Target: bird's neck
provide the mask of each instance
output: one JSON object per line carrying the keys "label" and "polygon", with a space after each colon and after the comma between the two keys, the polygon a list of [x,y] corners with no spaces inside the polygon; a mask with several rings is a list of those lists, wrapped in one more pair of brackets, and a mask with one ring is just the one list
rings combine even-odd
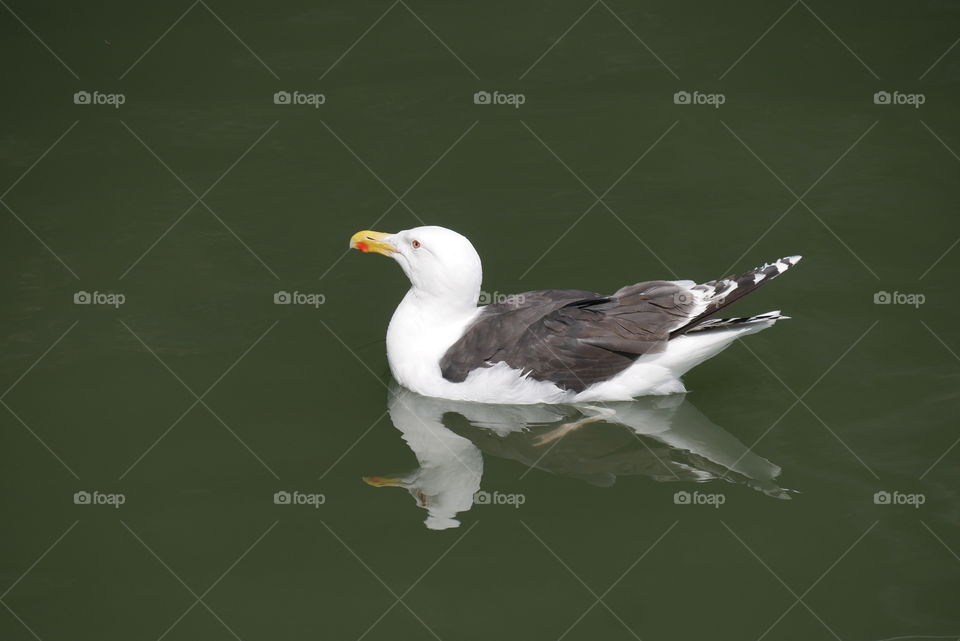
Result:
{"label": "bird's neck", "polygon": [[458,292],[446,292],[439,294],[415,286],[410,288],[400,305],[413,306],[439,320],[453,320],[474,314],[477,309],[477,302],[479,298],[479,286],[476,291]]}
{"label": "bird's neck", "polygon": [[426,395],[436,395],[432,385],[443,383],[438,362],[448,348],[461,337],[465,329],[477,315],[478,307],[465,300],[453,300],[424,294],[412,287],[397,308],[391,320],[387,334],[387,349],[390,366],[395,379],[403,386]]}

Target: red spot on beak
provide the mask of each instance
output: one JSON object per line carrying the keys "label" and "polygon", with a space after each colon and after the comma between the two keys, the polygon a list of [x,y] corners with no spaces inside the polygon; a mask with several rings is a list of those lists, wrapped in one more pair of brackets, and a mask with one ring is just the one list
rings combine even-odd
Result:
{"label": "red spot on beak", "polygon": [[356,247],[359,251],[363,252],[367,252],[369,251],[369,247],[367,243],[363,242],[358,242],[357,244],[356,242]]}

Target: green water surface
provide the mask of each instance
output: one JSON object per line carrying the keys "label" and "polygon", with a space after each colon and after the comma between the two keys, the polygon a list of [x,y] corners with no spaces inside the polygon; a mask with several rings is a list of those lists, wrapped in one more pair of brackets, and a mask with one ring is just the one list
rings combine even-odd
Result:
{"label": "green water surface", "polygon": [[[958,251],[960,178],[960,7],[953,3],[483,2],[32,2],[9,0],[0,7],[3,94],[0,103],[0,235],[3,239],[0,590],[0,638],[13,640],[190,639],[437,639],[850,640],[960,638],[960,584]],[[801,265],[732,308],[734,315],[781,309],[793,319],[745,340],[688,374],[686,398],[644,399],[624,409],[633,422],[598,421],[542,444],[537,440],[579,417],[565,409],[539,416],[413,402],[404,421],[388,411],[390,379],[382,337],[407,284],[396,264],[346,250],[350,235],[360,229],[395,231],[426,223],[451,227],[470,237],[484,260],[487,296],[551,287],[614,291],[624,284],[656,278],[710,280],[786,255],[804,254]],[[431,508],[453,496],[454,509],[442,531],[427,528]],[[408,488],[373,487],[369,479],[405,479]],[[274,303],[285,291],[298,303]]]}

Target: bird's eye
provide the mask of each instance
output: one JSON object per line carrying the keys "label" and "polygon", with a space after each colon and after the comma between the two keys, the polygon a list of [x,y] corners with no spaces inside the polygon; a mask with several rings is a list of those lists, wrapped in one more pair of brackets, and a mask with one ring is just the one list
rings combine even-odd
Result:
{"label": "bird's eye", "polygon": [[420,241],[414,239],[411,244],[412,248],[414,249],[418,249],[422,246],[421,245]]}

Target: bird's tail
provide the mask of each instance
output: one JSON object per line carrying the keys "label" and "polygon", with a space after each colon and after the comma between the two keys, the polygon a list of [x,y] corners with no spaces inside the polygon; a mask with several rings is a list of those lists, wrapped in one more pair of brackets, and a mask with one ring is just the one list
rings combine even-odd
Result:
{"label": "bird's tail", "polygon": [[[750,293],[795,265],[801,260],[801,256],[788,256],[763,265],[738,276],[732,276],[694,286],[690,290],[703,306],[699,313],[683,326],[671,332],[671,337],[693,331],[710,322],[708,319],[718,311]],[[742,319],[717,319],[717,322],[730,323],[758,322],[771,319],[762,319],[760,316]],[[719,325],[712,325],[713,329]]]}
{"label": "bird's tail", "polygon": [[758,323],[781,320],[791,318],[788,316],[782,315],[778,309],[767,313],[746,317],[739,317],[715,319],[708,319],[688,331],[688,333],[701,332],[711,330],[731,328]]}

